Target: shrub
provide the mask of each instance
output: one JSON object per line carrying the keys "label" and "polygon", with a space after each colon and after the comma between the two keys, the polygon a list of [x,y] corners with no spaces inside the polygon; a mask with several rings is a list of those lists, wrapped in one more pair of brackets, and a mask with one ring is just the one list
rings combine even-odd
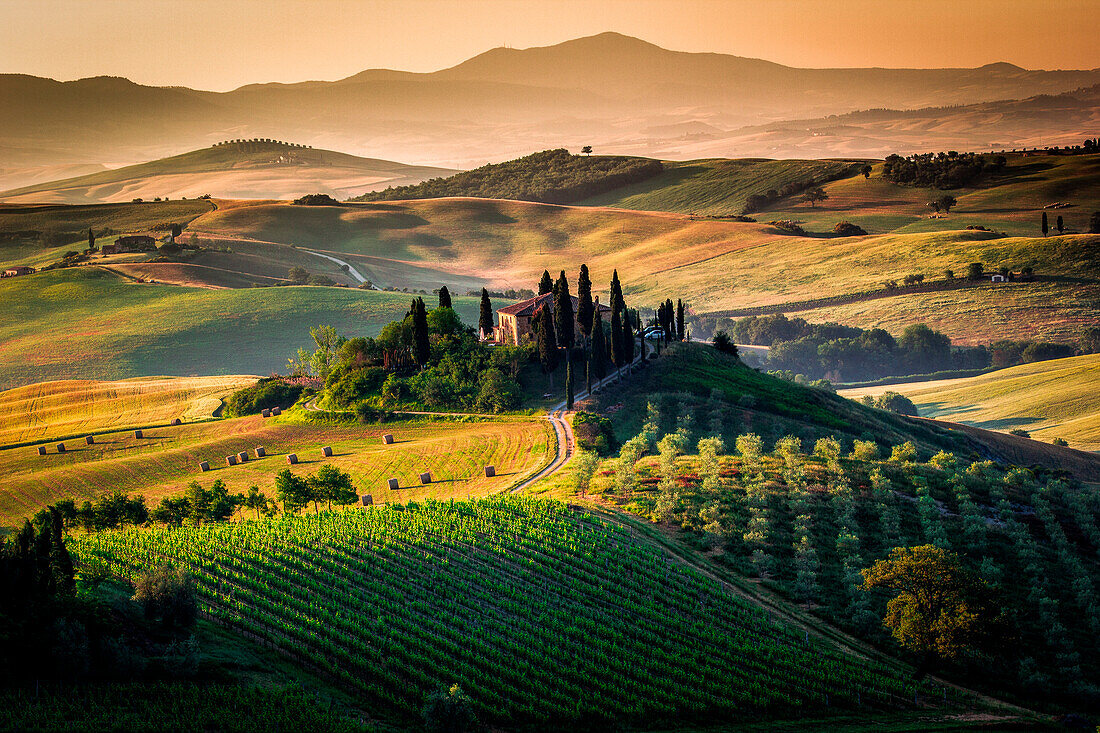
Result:
{"label": "shrub", "polygon": [[573,420],[573,428],[578,448],[587,451],[591,451],[604,456],[609,455],[615,446],[615,440],[611,420],[592,413],[580,411],[575,414]]}
{"label": "shrub", "polygon": [[444,688],[427,696],[422,712],[425,728],[432,733],[464,733],[478,729],[478,722],[474,710],[472,700],[461,689],[458,685],[454,684],[449,688]]}
{"label": "shrub", "polygon": [[1010,434],[1019,437],[1030,438],[1030,434],[1025,430],[1018,428],[1009,431]]}
{"label": "shrub", "polygon": [[835,234],[842,237],[855,236],[864,236],[868,234],[863,228],[849,222],[844,221],[836,224],[833,230]]}
{"label": "shrub", "polygon": [[891,462],[908,463],[916,461],[917,457],[917,451],[915,445],[909,440],[904,443],[893,447],[890,458]]}
{"label": "shrub", "polygon": [[805,231],[799,224],[792,220],[778,220],[776,221],[766,222],[783,233],[803,236],[807,235]]}
{"label": "shrub", "polygon": [[311,194],[303,196],[293,201],[294,205],[319,206],[339,206],[341,203],[329,195],[319,193],[317,194]]}
{"label": "shrub", "polygon": [[918,416],[919,413],[914,403],[908,398],[896,392],[890,391],[886,391],[875,400],[874,407],[903,415]]}
{"label": "shrub", "polygon": [[737,345],[733,342],[728,333],[724,330],[719,330],[714,333],[712,340],[714,347],[719,351],[737,357],[738,353]]}
{"label": "shrub", "polygon": [[1065,439],[1061,438],[1055,438],[1051,441],[1053,445],[1067,447],[1069,443]]}
{"label": "shrub", "polygon": [[197,606],[194,580],[186,570],[176,568],[166,563],[162,563],[138,576],[135,586],[135,598],[143,607],[147,618],[154,619],[159,618],[166,627],[178,626],[182,628],[190,627],[194,623],[197,612]]}
{"label": "shrub", "polygon": [[852,458],[866,462],[878,460],[879,456],[879,450],[877,444],[872,441],[855,440],[851,456]]}
{"label": "shrub", "polygon": [[226,401],[225,412],[226,416],[235,417],[258,413],[265,409],[276,407],[284,408],[293,405],[300,396],[303,389],[302,386],[289,384],[278,378],[264,378],[251,387],[243,388],[233,393]]}

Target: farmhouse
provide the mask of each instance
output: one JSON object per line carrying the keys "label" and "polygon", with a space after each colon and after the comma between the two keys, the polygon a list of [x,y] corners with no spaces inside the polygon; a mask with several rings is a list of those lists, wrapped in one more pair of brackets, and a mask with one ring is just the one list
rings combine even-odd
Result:
{"label": "farmhouse", "polygon": [[[553,293],[547,293],[497,310],[498,324],[494,328],[491,340],[497,343],[517,345],[533,339],[532,321],[543,305],[553,308]],[[580,333],[580,325],[576,320],[577,308],[579,301],[576,296],[571,296],[574,317],[574,333]],[[610,307],[600,304],[597,297],[594,303],[602,315],[610,312]]]}
{"label": "farmhouse", "polygon": [[104,244],[102,247],[102,253],[106,255],[111,254],[153,251],[156,247],[156,238],[149,234],[126,234],[118,237],[114,243],[110,244]]}
{"label": "farmhouse", "polygon": [[32,274],[36,271],[35,268],[28,266],[15,266],[5,269],[0,275],[0,276],[5,278],[18,276]]}

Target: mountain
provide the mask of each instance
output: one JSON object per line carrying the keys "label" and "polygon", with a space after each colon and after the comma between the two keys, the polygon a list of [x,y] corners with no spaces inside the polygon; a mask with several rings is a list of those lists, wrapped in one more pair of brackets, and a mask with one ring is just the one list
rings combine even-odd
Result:
{"label": "mountain", "polygon": [[344,198],[393,186],[414,185],[430,178],[453,175],[455,170],[423,166],[412,166],[384,160],[362,158],[342,153],[280,142],[266,141],[222,144],[159,160],[0,192],[0,200],[10,203],[28,202],[77,204],[123,202],[138,198],[166,197],[175,199],[209,194],[219,198],[285,199],[318,192]]}
{"label": "mountain", "polygon": [[[698,154],[680,151],[681,141],[707,135],[707,128],[723,131],[795,118],[812,118],[878,107],[902,109],[969,104],[1061,93],[1100,83],[1100,71],[1033,71],[1002,63],[971,69],[804,69],[724,54],[677,52],[613,32],[544,47],[524,49],[495,48],[450,68],[424,74],[374,68],[338,81],[249,85],[224,93],[169,87],[145,87],[121,78],[101,77],[65,82],[22,75],[0,75],[0,148],[24,151],[8,167],[149,160],[176,150],[201,147],[225,138],[275,137],[367,155],[384,150],[387,157],[469,168],[541,149],[592,144],[604,153],[623,152],[666,158],[685,158]],[[726,150],[712,154],[742,155],[744,151]]]}

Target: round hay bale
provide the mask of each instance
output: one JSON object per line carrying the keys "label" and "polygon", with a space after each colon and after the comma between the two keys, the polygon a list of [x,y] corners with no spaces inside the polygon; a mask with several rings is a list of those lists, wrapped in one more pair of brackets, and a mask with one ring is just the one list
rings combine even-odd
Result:
{"label": "round hay bale", "polygon": [[264,446],[257,446],[255,449],[256,458],[262,458],[266,456],[266,452]]}
{"label": "round hay bale", "polygon": [[142,439],[143,437],[143,431],[139,429],[134,431],[134,438],[137,439]]}
{"label": "round hay bale", "polygon": [[286,460],[289,465],[294,465],[298,463],[298,459],[297,455],[292,453],[286,456]]}
{"label": "round hay bale", "polygon": [[364,495],[360,496],[360,502],[361,506],[373,506],[373,499],[372,495],[368,495]]}
{"label": "round hay bale", "polygon": [[87,445],[91,445],[94,444],[95,440],[94,441],[94,436],[90,435],[87,435],[85,439]]}
{"label": "round hay bale", "polygon": [[485,477],[495,477],[496,475],[495,470],[495,466],[489,465],[484,467],[484,473]]}
{"label": "round hay bale", "polygon": [[281,408],[277,407],[271,409],[271,415],[276,416],[280,415],[281,413]]}
{"label": "round hay bale", "polygon": [[233,466],[237,465],[237,458],[234,454],[226,457],[226,462],[228,466]]}
{"label": "round hay bale", "polygon": [[237,454],[238,461],[241,463],[248,462],[248,454],[245,450]]}
{"label": "round hay bale", "polygon": [[182,420],[178,418],[177,418],[173,420],[171,424],[174,426],[177,426],[182,425]]}
{"label": "round hay bale", "polygon": [[323,457],[331,457],[333,454],[333,449],[329,446],[324,446],[321,450]]}
{"label": "round hay bale", "polygon": [[268,418],[271,416],[271,412],[269,408],[264,408],[261,413],[262,417],[264,418]]}
{"label": "round hay bale", "polygon": [[58,443],[57,446],[57,450],[59,453],[63,453],[67,450],[64,443]]}
{"label": "round hay bale", "polygon": [[432,477],[430,472],[422,472],[419,477],[422,484],[425,485],[432,483]]}
{"label": "round hay bale", "polygon": [[37,451],[38,455],[43,456],[47,454],[47,450],[45,446],[38,446]]}
{"label": "round hay bale", "polygon": [[396,478],[389,478],[387,483],[390,490],[395,490],[399,489],[399,480]]}
{"label": "round hay bale", "polygon": [[206,472],[210,470],[209,462],[205,461],[201,461],[199,465],[200,472]]}
{"label": "round hay bale", "polygon": [[386,434],[382,436],[382,442],[388,445],[394,443],[394,436],[391,434]]}

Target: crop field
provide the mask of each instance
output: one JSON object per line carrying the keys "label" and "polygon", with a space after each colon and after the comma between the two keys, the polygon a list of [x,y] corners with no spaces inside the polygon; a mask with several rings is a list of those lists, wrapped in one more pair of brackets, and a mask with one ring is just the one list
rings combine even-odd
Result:
{"label": "crop field", "polygon": [[[332,325],[344,336],[375,335],[387,322],[404,317],[413,295],[330,287],[290,287],[219,290],[133,283],[116,274],[98,268],[84,267],[35,274],[0,281],[0,310],[6,314],[0,328],[0,386],[11,387],[52,379],[119,379],[137,376],[264,374],[283,369],[298,347],[312,345],[308,328],[321,324]],[[477,322],[478,298],[454,297],[455,308],[466,323]]]}
{"label": "crop field", "polygon": [[[359,494],[370,494],[379,502],[481,496],[505,489],[546,463],[556,450],[553,436],[545,421],[519,418],[466,422],[428,419],[372,425],[321,425],[299,422],[288,415],[266,420],[258,416],[148,429],[139,440],[131,431],[103,434],[90,446],[81,440],[66,442],[66,453],[58,453],[51,442],[46,456],[39,456],[34,446],[0,449],[0,470],[8,479],[0,490],[0,525],[11,525],[49,503],[68,498],[83,502],[115,490],[144,495],[150,507],[196,480],[205,486],[220,478],[232,492],[242,492],[256,484],[272,499],[275,474],[288,467],[285,456],[294,452],[301,461],[290,469],[296,474],[309,474],[328,463],[350,474]],[[246,451],[251,459],[242,465],[227,466],[226,456]],[[432,483],[422,486],[418,477],[423,471],[432,473]],[[389,491],[385,480],[398,477],[401,489]],[[397,442],[383,446],[381,435],[392,432]],[[485,478],[483,468],[494,464],[497,477]],[[320,455],[322,446],[331,446],[334,454],[330,459]],[[256,459],[254,448],[264,446],[268,457]],[[208,461],[212,470],[200,473],[199,462]]]}
{"label": "crop field", "polygon": [[177,418],[190,421],[213,417],[219,412],[223,399],[235,390],[254,383],[257,377],[243,376],[163,378],[139,378],[112,382],[92,381],[65,381],[38,383],[0,392],[0,446],[31,441],[53,440],[60,437],[77,436],[130,427],[166,424]]}
{"label": "crop field", "polygon": [[470,502],[436,502],[168,530],[132,528],[77,537],[69,544],[82,568],[100,568],[124,577],[166,559],[194,572],[203,611],[225,625],[249,633],[306,662],[380,711],[406,721],[418,718],[419,703],[428,692],[456,683],[470,696],[481,722],[498,725],[570,726],[581,722],[610,724],[658,719],[736,720],[772,716],[780,718],[905,708],[913,704],[915,689],[906,671],[853,656],[776,620],[718,583],[678,564],[654,546],[637,540],[626,530],[557,502],[505,496]]}
{"label": "crop field", "polygon": [[1021,365],[975,377],[930,383],[914,383],[841,391],[841,395],[854,398],[890,390],[904,394],[914,401],[923,416],[945,419],[991,430],[1024,429],[1036,439],[1049,441],[1055,438],[1064,438],[1071,447],[1089,451],[1100,451],[1100,355],[1088,355]]}

